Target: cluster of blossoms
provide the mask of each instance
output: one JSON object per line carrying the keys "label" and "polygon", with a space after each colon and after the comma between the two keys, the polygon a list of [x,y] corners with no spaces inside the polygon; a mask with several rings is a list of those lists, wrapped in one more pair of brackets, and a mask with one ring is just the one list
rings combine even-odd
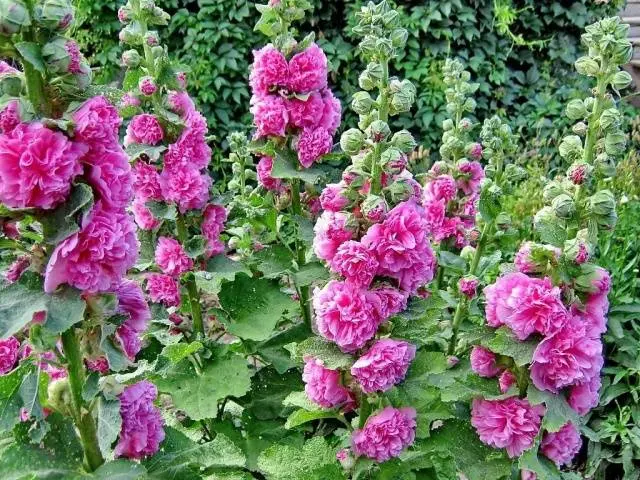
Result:
{"label": "cluster of blossoms", "polygon": [[[423,288],[433,279],[436,262],[428,237],[430,232],[422,202],[422,188],[409,172],[407,155],[416,144],[409,132],[403,130],[392,135],[387,116],[409,111],[415,96],[415,88],[407,81],[388,77],[388,64],[404,47],[407,32],[398,26],[397,13],[382,1],[378,6],[371,3],[358,12],[359,25],[355,29],[366,38],[360,45],[370,63],[359,79],[365,91],[354,94],[352,106],[360,116],[360,129],[346,130],[341,139],[341,146],[352,158],[352,165],[344,172],[341,183],[327,185],[320,197],[323,212],[317,220],[313,245],[316,256],[325,261],[334,276],[324,287],[314,289],[313,300],[317,332],[325,339],[335,344],[344,352],[357,356],[348,374],[326,368],[320,358],[305,357],[305,391],[312,401],[325,408],[340,408],[347,412],[368,402],[367,395],[388,391],[404,379],[416,353],[416,346],[402,340],[376,336],[381,325],[394,315],[405,309],[409,296],[424,292]],[[383,462],[399,455],[401,451],[414,442],[416,425],[416,411],[412,408],[388,407],[361,420],[359,429],[352,433],[352,453]],[[376,88],[381,92],[375,102],[367,91]],[[388,51],[383,47],[391,43],[393,47]]]}
{"label": "cluster of blossoms", "polygon": [[[531,387],[558,396],[558,401],[566,401],[578,416],[584,416],[599,403],[600,371],[603,365],[601,336],[606,330],[609,292],[611,285],[609,273],[591,262],[597,239],[598,228],[611,229],[615,224],[615,200],[610,191],[597,189],[600,181],[612,175],[610,165],[624,152],[625,142],[619,123],[619,113],[607,88],[621,89],[630,83],[629,75],[618,68],[630,59],[631,47],[626,37],[627,27],[616,18],[603,20],[587,28],[583,41],[589,49],[589,55],[576,61],[577,72],[596,78],[595,97],[570,102],[566,113],[571,120],[583,120],[574,127],[575,134],[564,138],[560,146],[560,155],[573,162],[563,180],[550,182],[544,190],[546,205],[535,217],[534,227],[543,243],[525,242],[515,256],[516,271],[502,276],[484,290],[486,298],[486,322],[489,327],[509,329],[516,341],[538,341],[528,371],[516,365],[509,357],[498,356],[483,346],[475,346],[471,355],[471,366],[477,374],[486,377],[498,376],[501,392],[512,395],[502,400],[476,399],[473,404],[472,422],[483,442],[496,448],[505,448],[510,457],[517,457],[534,445],[536,437],[541,436],[539,451],[558,466],[570,464],[583,445],[577,425],[570,420],[556,431],[540,431],[545,410],[543,404],[533,405],[525,398],[517,398]],[[534,472],[526,472],[529,478],[535,478]]]}
{"label": "cluster of blossoms", "polygon": [[[130,118],[123,143],[133,161],[133,183],[134,199],[132,207],[136,222],[142,230],[160,232],[155,249],[155,262],[160,272],[147,274],[146,288],[152,301],[168,307],[177,307],[181,305],[180,277],[193,270],[199,257],[205,260],[224,251],[225,247],[220,238],[226,218],[226,208],[209,202],[211,182],[207,169],[211,159],[211,150],[207,143],[207,123],[186,91],[186,74],[174,69],[167,58],[166,49],[159,45],[157,31],[148,31],[148,25],[165,25],[169,16],[151,1],[139,2],[132,1],[119,9],[118,18],[125,25],[120,34],[121,42],[132,48],[123,53],[122,60],[128,71],[128,75],[140,78],[136,89],[126,93],[121,102],[121,111]],[[195,251],[185,251],[191,226],[198,229],[200,242]],[[199,311],[194,313],[194,327],[201,332],[202,321]],[[161,73],[172,72],[168,77]]]}

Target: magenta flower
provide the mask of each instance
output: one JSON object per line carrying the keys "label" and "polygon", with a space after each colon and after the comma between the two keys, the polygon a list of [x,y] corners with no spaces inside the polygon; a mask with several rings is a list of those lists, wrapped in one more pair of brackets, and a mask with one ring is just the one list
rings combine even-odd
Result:
{"label": "magenta flower", "polygon": [[[287,103],[290,124],[296,128],[305,129],[316,129],[324,118],[317,113],[324,112],[325,105],[321,94],[317,92],[313,92],[306,100],[295,98],[290,99]],[[326,123],[329,123],[329,118]]]}
{"label": "magenta flower", "polygon": [[471,299],[475,297],[477,292],[477,288],[479,284],[479,280],[477,278],[473,278],[463,277],[458,282],[458,287],[460,292],[468,298]]}
{"label": "magenta flower", "polygon": [[175,239],[167,237],[159,237],[155,252],[155,260],[157,265],[165,274],[173,276],[178,276],[192,269],[193,267],[193,260],[188,256],[180,243]]}
{"label": "magenta flower", "polygon": [[90,165],[87,176],[89,183],[93,187],[104,204],[114,209],[123,209],[128,205],[131,200],[133,191],[133,178],[127,156],[118,145],[116,149],[112,150],[104,149],[99,149],[93,150],[91,154],[85,157],[85,161]]}
{"label": "magenta flower", "polygon": [[3,375],[11,371],[15,365],[18,359],[18,355],[20,344],[15,337],[12,336],[5,339],[0,339],[0,375]]}
{"label": "magenta flower", "polygon": [[405,378],[408,369],[415,356],[416,347],[408,342],[389,339],[382,339],[377,341],[367,352],[357,360],[351,368],[351,374],[355,377],[363,391],[367,393],[387,391]]}
{"label": "magenta flower", "polygon": [[317,126],[328,131],[330,135],[334,135],[341,123],[342,107],[340,101],[336,98],[331,90],[326,88],[321,91],[323,102],[323,114],[318,125]]}
{"label": "magenta flower", "polygon": [[165,169],[169,168],[177,170],[181,168],[189,168],[192,170],[200,170],[206,168],[210,163],[212,151],[206,142],[206,123],[202,124],[200,114],[194,110],[188,118],[187,122],[192,122],[191,126],[187,126],[182,132],[177,141],[173,144],[169,145],[168,149],[164,156],[164,163]]}
{"label": "magenta flower", "polygon": [[7,134],[11,132],[16,126],[20,124],[21,120],[20,106],[19,101],[13,100],[8,102],[5,106],[0,112],[0,134]]}
{"label": "magenta flower", "polygon": [[263,156],[259,161],[256,168],[257,172],[258,180],[261,186],[268,190],[279,192],[282,188],[282,183],[280,179],[275,178],[271,176],[273,165],[273,157]]}
{"label": "magenta flower", "polygon": [[406,448],[414,443],[416,427],[416,411],[412,408],[397,409],[392,407],[387,407],[379,413],[368,418],[364,428],[354,431],[352,435],[353,450],[355,454],[365,456],[381,463],[398,456]]}
{"label": "magenta flower", "polygon": [[[465,195],[472,195],[478,192],[481,182],[485,177],[484,171],[481,164],[477,161],[471,161],[463,160],[458,163],[457,168],[460,174],[456,183],[458,188],[463,191]],[[479,153],[480,157],[482,154],[482,148],[479,144],[475,144],[480,146]],[[479,152],[476,148],[475,153]]]}
{"label": "magenta flower", "polygon": [[298,138],[296,146],[298,154],[298,160],[303,167],[308,168],[317,160],[322,156],[331,152],[333,145],[332,135],[326,130],[322,128],[317,128],[313,129],[304,129]]}
{"label": "magenta flower", "polygon": [[354,404],[354,398],[350,391],[343,386],[340,382],[340,372],[336,370],[327,369],[321,360],[311,357],[306,357],[302,378],[305,384],[305,391],[309,399],[323,408],[327,408],[344,407],[348,410],[352,409]]}
{"label": "magenta flower", "polygon": [[122,425],[119,438],[113,454],[117,457],[124,457],[136,459],[155,454],[158,450],[160,443],[164,440],[165,434],[163,429],[164,423],[161,413],[153,404],[157,396],[157,388],[151,383],[145,380],[132,385],[127,386],[119,396],[120,402],[120,414],[122,418]]}
{"label": "magenta flower", "polygon": [[181,302],[179,282],[169,275],[159,274],[149,274],[146,278],[147,282],[146,287],[152,302],[157,303],[163,303],[166,307],[179,306]]}
{"label": "magenta flower", "polygon": [[534,440],[539,431],[544,408],[539,405],[533,406],[525,399],[512,397],[502,400],[494,400],[474,399],[472,406],[472,414],[471,423],[475,428],[482,442],[495,448],[505,448],[510,458],[517,457],[533,445]]}
{"label": "magenta flower", "polygon": [[132,205],[132,212],[134,216],[134,220],[140,229],[149,231],[155,229],[161,224],[160,220],[156,219],[151,212],[146,206],[144,200],[136,197]]}
{"label": "magenta flower", "polygon": [[287,107],[285,99],[278,96],[271,95],[263,98],[253,97],[251,101],[251,112],[254,117],[254,122],[256,126],[256,137],[275,136],[284,136],[289,119]]}
{"label": "magenta flower", "polygon": [[212,181],[211,177],[207,174],[200,173],[200,171],[188,166],[181,166],[169,169],[165,163],[165,167],[160,175],[160,184],[163,198],[166,202],[177,204],[181,214],[189,210],[198,210],[204,207],[209,198],[209,191]]}
{"label": "magenta flower", "polygon": [[383,322],[398,313],[406,309],[409,294],[406,292],[387,285],[381,285],[370,292],[376,295],[380,302],[373,304],[377,309],[377,313],[382,323]]}
{"label": "magenta flower", "polygon": [[569,422],[562,427],[558,432],[547,432],[544,436],[540,448],[543,454],[555,463],[559,467],[570,464],[573,459],[578,453],[582,445],[582,440],[580,434],[573,423]]}
{"label": "magenta flower", "polygon": [[441,229],[445,219],[446,213],[446,202],[441,199],[439,200],[424,201],[424,211],[425,213],[424,218],[428,229],[432,232]]}
{"label": "magenta flower", "polygon": [[122,280],[115,290],[115,293],[118,300],[118,313],[125,315],[127,318],[124,323],[119,326],[116,333],[122,344],[125,352],[130,359],[134,359],[141,347],[140,339],[140,335],[146,331],[151,314],[143,293],[139,285],[131,280]]}
{"label": "magenta flower", "polygon": [[216,255],[224,251],[224,244],[220,241],[219,237],[224,228],[224,224],[227,218],[227,213],[224,206],[216,204],[208,204],[204,211],[203,220],[201,227],[201,231],[207,242],[207,255],[210,256]]}
{"label": "magenta flower", "polygon": [[151,96],[157,91],[157,87],[155,82],[153,78],[148,76],[145,76],[140,79],[138,86],[141,93],[146,96]]}
{"label": "magenta flower", "polygon": [[64,47],[66,51],[69,56],[69,62],[66,70],[68,74],[69,73],[74,74],[82,73],[81,63],[82,57],[78,44],[73,40],[66,40]]}
{"label": "magenta flower", "polygon": [[510,370],[506,370],[502,372],[499,378],[499,386],[500,390],[503,394],[507,393],[512,386],[516,385],[517,380],[514,374]]}
{"label": "magenta flower", "polygon": [[252,90],[255,95],[264,96],[276,92],[281,88],[287,87],[289,78],[289,66],[283,54],[272,45],[268,44],[261,49],[253,52],[254,60],[251,69],[249,80]]}
{"label": "magenta flower", "polygon": [[160,175],[155,167],[144,162],[137,162],[133,168],[133,187],[137,198],[143,201],[150,200],[158,200],[162,199],[160,180]]}
{"label": "magenta flower", "polygon": [[344,185],[340,184],[328,184],[323,190],[320,196],[320,201],[322,209],[337,212],[343,209],[349,202],[347,198],[343,194]]}
{"label": "magenta flower", "polygon": [[16,282],[29,267],[31,262],[30,257],[25,255],[22,255],[17,258],[9,267],[5,273],[5,277],[8,283],[12,283]]}
{"label": "magenta flower", "polygon": [[494,377],[499,374],[501,369],[496,365],[496,357],[494,353],[483,347],[479,346],[474,346],[470,354],[471,367],[474,372],[480,376],[489,378]]}
{"label": "magenta flower", "polygon": [[79,289],[91,292],[106,291],[114,287],[137,260],[139,247],[134,223],[130,216],[119,210],[109,209],[100,201],[95,204],[91,213],[83,222],[81,230],[61,242],[52,253],[46,269],[44,288],[47,293],[52,293],[60,285],[66,283]]}
{"label": "magenta flower", "polygon": [[0,201],[10,208],[33,208],[52,209],[64,201],[70,193],[72,180],[83,171],[79,161],[88,150],[86,145],[71,142],[62,132],[55,132],[38,123],[17,125],[10,133],[0,135]]}
{"label": "magenta flower", "polygon": [[289,62],[289,79],[288,83],[291,90],[296,93],[307,93],[316,90],[321,90],[327,86],[327,60],[325,54],[317,44],[313,43],[305,50],[293,56]]}
{"label": "magenta flower", "polygon": [[74,129],[74,140],[81,141],[90,145],[92,150],[101,149],[114,149],[118,143],[118,131],[122,121],[115,107],[104,96],[96,96],[84,102],[80,108],[73,113],[72,118],[75,124]]}
{"label": "magenta flower", "polygon": [[107,358],[103,356],[101,356],[93,359],[89,358],[84,359],[85,364],[88,370],[92,371],[97,372],[104,375],[108,373],[110,368]]}
{"label": "magenta flower", "polygon": [[571,386],[569,390],[568,401],[569,405],[580,415],[586,415],[589,411],[597,406],[599,402],[599,391],[601,387],[601,381],[599,372],[588,379],[581,383]]}
{"label": "magenta flower", "polygon": [[359,242],[351,240],[343,243],[339,246],[334,257],[330,262],[331,270],[338,274],[343,276],[348,282],[367,288],[375,276],[378,266],[378,261],[369,249]]}
{"label": "magenta flower", "polygon": [[423,193],[425,202],[428,202],[436,200],[444,200],[444,202],[448,202],[454,199],[457,193],[457,188],[455,179],[449,175],[439,175],[438,177],[428,182],[425,186]]}
{"label": "magenta flower", "polygon": [[313,248],[316,255],[321,259],[330,261],[335,255],[339,246],[352,238],[354,234],[353,230],[348,224],[349,217],[344,212],[335,212],[325,211],[318,219],[314,228],[314,233]]}
{"label": "magenta flower", "polygon": [[153,115],[144,113],[134,116],[129,123],[124,141],[124,145],[127,146],[133,144],[156,145],[162,141],[164,137],[164,131],[157,118]]}

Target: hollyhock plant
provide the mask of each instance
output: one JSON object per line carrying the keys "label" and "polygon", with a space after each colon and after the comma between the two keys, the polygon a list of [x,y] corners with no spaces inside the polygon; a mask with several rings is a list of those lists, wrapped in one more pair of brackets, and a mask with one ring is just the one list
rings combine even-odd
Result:
{"label": "hollyhock plant", "polygon": [[166,237],[159,237],[155,252],[155,260],[160,269],[166,274],[173,276],[178,276],[193,268],[193,261],[187,255],[182,246],[177,240]]}
{"label": "hollyhock plant", "polygon": [[368,351],[355,362],[351,368],[351,373],[356,379],[365,393],[384,392],[403,380],[411,363],[415,357],[416,347],[406,342],[389,339],[380,339]]}
{"label": "hollyhock plant", "polygon": [[309,399],[323,408],[330,408],[341,407],[345,409],[350,409],[354,401],[352,394],[340,382],[340,372],[336,370],[332,370],[325,368],[322,360],[310,357],[305,359],[305,364],[302,376],[305,386],[305,391]]}
{"label": "hollyhock plant", "polygon": [[156,145],[164,139],[164,133],[162,127],[157,119],[154,115],[146,114],[141,114],[133,117],[130,122],[127,128],[127,133],[124,140],[124,145],[127,146],[135,143],[149,145]]}
{"label": "hollyhock plant", "polygon": [[14,337],[9,337],[9,338],[0,340],[0,375],[4,375],[11,371],[17,362],[20,345],[19,341]]}
{"label": "hollyhock plant", "polygon": [[359,456],[365,456],[379,462],[384,462],[399,455],[406,447],[412,445],[415,439],[416,423],[416,411],[411,408],[396,409],[391,407],[385,407],[380,413],[370,416],[363,428],[355,431],[352,436],[352,442],[354,453]]}
{"label": "hollyhock plant", "polygon": [[541,443],[541,450],[543,454],[554,462],[558,467],[570,463],[579,451],[582,445],[582,440],[578,431],[574,425],[569,422],[562,427],[558,432],[546,432]]}
{"label": "hollyhock plant", "polygon": [[474,346],[470,354],[471,367],[474,372],[480,376],[485,377],[494,377],[500,373],[500,368],[497,366],[495,354],[485,348],[477,346]]}
{"label": "hollyhock plant", "polygon": [[149,293],[150,299],[155,303],[162,303],[167,307],[180,305],[180,292],[178,282],[171,275],[157,274],[151,274],[147,276],[147,284],[146,288]]}
{"label": "hollyhock plant", "polygon": [[378,261],[372,252],[365,246],[359,242],[351,240],[341,244],[338,248],[330,263],[331,270],[342,276],[351,283],[365,287],[368,287],[376,274],[379,266]]}

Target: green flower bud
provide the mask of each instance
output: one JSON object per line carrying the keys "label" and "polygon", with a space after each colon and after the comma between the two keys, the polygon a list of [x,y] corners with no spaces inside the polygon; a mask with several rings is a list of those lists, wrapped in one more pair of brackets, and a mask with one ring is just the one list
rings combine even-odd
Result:
{"label": "green flower bud", "polygon": [[11,35],[19,32],[21,28],[30,25],[31,22],[28,8],[23,0],[2,0],[0,3],[0,35]]}
{"label": "green flower bud", "polygon": [[49,72],[56,74],[73,73],[77,73],[77,69],[81,67],[76,63],[83,60],[80,55],[77,45],[74,41],[61,36],[57,36],[43,47],[42,51],[42,55]]}
{"label": "green flower bud", "polygon": [[380,222],[384,217],[388,211],[388,206],[386,202],[383,197],[378,196],[374,195],[368,195],[362,203],[361,206],[361,211],[366,219],[372,222]]}
{"label": "green flower bud", "polygon": [[373,142],[378,143],[385,141],[391,134],[389,126],[386,122],[380,120],[376,120],[371,123],[368,128],[366,132],[368,136]]}
{"label": "green flower bud", "polygon": [[134,49],[126,50],[122,55],[122,63],[129,68],[135,68],[139,66],[141,61],[141,57],[138,51]]}
{"label": "green flower bud", "polygon": [[597,61],[587,56],[583,56],[575,62],[575,67],[578,73],[582,75],[589,76],[595,76],[599,73],[600,67]]}
{"label": "green flower bud", "polygon": [[371,35],[366,35],[360,43],[359,46],[362,52],[366,55],[370,57],[377,53],[378,49],[377,40],[378,42],[378,37]]}
{"label": "green flower bud", "polygon": [[516,183],[521,181],[525,179],[528,175],[526,170],[518,165],[512,164],[508,164],[505,168],[504,172],[506,180],[511,183]]}
{"label": "green flower bud", "polygon": [[122,29],[119,33],[119,39],[121,43],[126,44],[134,45],[138,45],[142,43],[142,36],[140,32],[140,27],[137,22],[133,22]]}
{"label": "green flower bud", "polygon": [[593,252],[593,248],[588,239],[588,229],[583,229],[578,232],[575,238],[566,241],[563,250],[563,254],[565,258],[580,265],[586,262],[591,256]]}
{"label": "green flower bud", "polygon": [[574,215],[575,211],[575,205],[574,201],[572,197],[564,193],[559,195],[554,198],[551,205],[553,209],[555,214],[558,218],[565,219],[569,219]]}
{"label": "green flower bud", "polygon": [[567,105],[566,110],[566,116],[571,120],[575,120],[584,119],[587,115],[587,110],[583,101],[579,99],[575,99],[570,101]]}
{"label": "green flower bud", "polygon": [[5,95],[13,97],[18,97],[22,91],[23,85],[23,77],[21,74],[7,73],[0,76],[0,96]]}
{"label": "green flower bud", "polygon": [[616,108],[609,108],[604,110],[600,118],[600,125],[601,129],[607,132],[617,128],[620,126],[621,116],[619,112]]}
{"label": "green flower bud", "polygon": [[605,153],[600,153],[596,158],[594,164],[595,164],[595,168],[600,175],[604,177],[611,177],[615,176],[616,172],[616,165],[614,157],[611,157]]}
{"label": "green flower bud", "polygon": [[165,51],[163,47],[159,45],[158,46],[152,47],[152,49],[151,50],[154,58],[158,58],[162,57],[165,53]]}
{"label": "green flower bud", "polygon": [[454,128],[454,124],[452,119],[448,118],[445,121],[444,119],[442,126],[443,126],[443,130],[446,131],[452,130]]}
{"label": "green flower bud", "polygon": [[570,135],[563,138],[559,146],[559,153],[561,157],[572,161],[582,157],[583,149],[582,142],[581,138],[575,135]]}
{"label": "green flower bud", "polygon": [[632,77],[627,71],[621,70],[616,73],[613,77],[611,84],[615,89],[620,90],[627,88],[632,82]]}
{"label": "green flower bud", "polygon": [[141,0],[140,3],[140,8],[144,11],[153,12],[154,8],[156,7],[155,2],[154,0]]}
{"label": "green flower bud", "polygon": [[593,215],[605,217],[615,213],[616,205],[614,194],[609,190],[600,190],[589,198],[589,210]]}
{"label": "green flower bud", "polygon": [[399,23],[398,19],[399,13],[395,10],[391,9],[382,15],[382,22],[386,28],[390,28],[394,27]]}
{"label": "green flower bud", "polygon": [[622,133],[608,133],[605,138],[605,150],[607,154],[614,156],[620,155],[625,152],[626,144],[626,136]]}
{"label": "green flower bud", "polygon": [[475,110],[476,106],[476,102],[475,100],[471,98],[467,98],[464,103],[463,107],[465,111],[469,112],[473,112]]}
{"label": "green flower bud", "polygon": [[395,162],[407,157],[398,149],[394,147],[390,147],[385,150],[381,155],[380,160],[382,165],[388,167]]}
{"label": "green flower bud", "polygon": [[475,253],[476,249],[473,247],[469,245],[468,245],[464,247],[460,253],[460,257],[467,261],[467,262],[472,261],[472,260],[475,255]]}
{"label": "green flower bud", "polygon": [[55,380],[49,383],[47,390],[47,403],[53,410],[66,415],[71,415],[72,409],[72,395],[68,378],[63,378],[61,379]]}
{"label": "green flower bud", "polygon": [[376,109],[373,109],[369,114],[365,115],[360,115],[359,117],[359,121],[358,126],[361,130],[366,131],[370,124],[378,118],[378,113]]}
{"label": "green flower bud", "polygon": [[546,203],[550,203],[558,196],[566,193],[562,186],[559,182],[555,181],[551,181],[544,187],[543,192],[543,199]]}
{"label": "green flower bud", "polygon": [[413,136],[409,131],[405,130],[401,130],[393,134],[391,141],[392,145],[399,150],[404,153],[409,153],[416,148],[417,144]]}
{"label": "green flower bud", "polygon": [[587,126],[584,122],[577,122],[572,128],[573,133],[582,137],[586,135],[588,127]]}
{"label": "green flower bud", "polygon": [[354,155],[360,152],[361,149],[364,144],[365,137],[363,132],[355,128],[351,128],[343,133],[340,140],[340,144],[343,151],[349,155]]}
{"label": "green flower bud", "polygon": [[359,79],[359,84],[362,89],[369,91],[375,88],[383,77],[382,65],[373,62],[368,64],[365,70],[360,74]]}
{"label": "green flower bud", "polygon": [[364,115],[369,114],[374,104],[374,102],[369,93],[364,91],[360,91],[355,93],[352,98],[352,102],[351,104],[352,108],[356,113],[360,115]]}
{"label": "green flower bud", "polygon": [[144,34],[143,39],[143,40],[147,46],[153,47],[158,46],[160,42],[158,32],[156,31],[148,31]]}
{"label": "green flower bud", "polygon": [[41,26],[49,30],[65,31],[72,23],[74,16],[74,10],[70,0],[45,0],[41,3],[36,5],[34,15],[36,22]]}
{"label": "green flower bud", "polygon": [[397,28],[392,31],[390,37],[391,42],[393,47],[399,50],[403,49],[405,47],[408,37],[408,31],[403,28]]}
{"label": "green flower bud", "polygon": [[416,93],[416,87],[408,80],[399,81],[394,79],[390,84],[391,99],[390,104],[390,113],[393,115],[401,113],[408,112],[415,101]]}

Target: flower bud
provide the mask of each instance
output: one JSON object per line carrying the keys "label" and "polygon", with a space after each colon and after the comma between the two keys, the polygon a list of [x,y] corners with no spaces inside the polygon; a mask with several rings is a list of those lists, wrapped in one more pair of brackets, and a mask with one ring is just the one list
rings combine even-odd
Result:
{"label": "flower bud", "polygon": [[139,30],[139,28],[135,23],[128,25],[119,32],[119,38],[120,42],[124,44],[135,45],[139,45],[142,41],[142,36]]}
{"label": "flower bud", "polygon": [[146,45],[153,47],[158,46],[160,42],[159,37],[157,31],[149,31],[144,34],[143,39]]}
{"label": "flower bud", "polygon": [[30,25],[31,22],[28,8],[23,0],[2,0],[0,3],[0,35],[11,35],[19,32],[21,28]]}
{"label": "flower bud", "polygon": [[361,211],[365,218],[371,222],[378,223],[382,221],[388,211],[388,206],[383,197],[372,195],[368,195],[362,203],[361,206]]}
{"label": "flower bud", "polygon": [[615,213],[616,204],[614,194],[609,190],[600,190],[589,198],[589,208],[591,213],[598,216],[608,216]]}
{"label": "flower bud", "polygon": [[395,133],[394,133],[391,139],[391,144],[400,151],[404,153],[409,153],[416,148],[417,144],[413,136],[409,131],[405,130],[401,130]]}
{"label": "flower bud", "polygon": [[616,73],[613,77],[611,84],[615,89],[620,90],[627,88],[631,83],[633,79],[631,75],[627,71],[621,70]]}
{"label": "flower bud", "polygon": [[352,102],[351,104],[352,108],[357,114],[362,115],[367,115],[371,110],[373,106],[374,102],[369,93],[364,91],[360,91],[355,93],[352,98]]}
{"label": "flower bud", "polygon": [[475,255],[475,253],[476,249],[472,246],[468,245],[464,247],[463,248],[460,253],[460,257],[464,259],[466,261],[472,261],[472,260]]}
{"label": "flower bud", "polygon": [[558,195],[566,193],[562,186],[559,182],[555,181],[551,181],[544,187],[543,192],[543,200],[547,203],[551,203]]}
{"label": "flower bud", "polygon": [[626,136],[622,133],[608,133],[605,138],[605,150],[608,155],[616,156],[624,153],[626,146]]}
{"label": "flower bud", "polygon": [[390,58],[393,53],[394,49],[393,45],[390,39],[382,37],[383,38],[377,38],[375,45],[375,53],[376,53],[385,58]]}
{"label": "flower bud", "polygon": [[575,185],[579,185],[583,184],[586,178],[590,172],[591,168],[588,164],[580,162],[572,164],[568,171],[568,177]]}
{"label": "flower bud", "polygon": [[126,50],[122,55],[122,63],[129,68],[136,68],[140,65],[141,57],[138,51],[134,49]]}
{"label": "flower bud", "polygon": [[19,96],[22,90],[23,86],[23,76],[18,73],[8,73],[0,75],[0,96],[6,95],[7,96],[15,97]]}
{"label": "flower bud", "polygon": [[82,64],[84,60],[81,55],[77,43],[74,41],[61,36],[58,36],[44,46],[42,50],[42,55],[49,72],[56,74],[72,73],[74,74],[83,72]]}
{"label": "flower bud", "polygon": [[576,238],[566,241],[564,245],[564,249],[563,253],[566,258],[579,265],[586,263],[589,259],[592,253],[591,247],[589,243],[586,239],[588,236],[588,231],[585,229],[578,232]]}
{"label": "flower bud", "polygon": [[391,32],[390,39],[393,47],[399,50],[403,49],[405,47],[408,37],[408,31],[403,28],[396,28]]}
{"label": "flower bud", "polygon": [[391,99],[390,104],[390,112],[392,115],[400,113],[408,112],[415,101],[416,93],[416,88],[410,81],[406,80],[401,81],[393,80],[390,84]]}
{"label": "flower bud", "polygon": [[141,0],[140,3],[140,8],[144,11],[153,12],[154,8],[156,7],[155,2],[154,0]]}
{"label": "flower bud", "polygon": [[554,238],[560,233],[560,230],[564,231],[564,226],[562,221],[555,214],[553,208],[546,206],[537,212],[534,217],[534,228],[537,233],[547,233],[548,237],[550,233]]}
{"label": "flower bud", "polygon": [[588,127],[587,126],[584,122],[577,122],[572,128],[573,133],[582,137],[586,135]]}
{"label": "flower bud", "polygon": [[67,377],[50,382],[47,389],[47,403],[53,410],[66,415],[71,415],[72,395],[68,379]]}
{"label": "flower bud", "polygon": [[162,46],[158,45],[151,48],[151,50],[152,54],[155,59],[159,58],[163,56],[165,52],[164,48]]}
{"label": "flower bud", "polygon": [[621,120],[621,116],[619,111],[615,108],[608,108],[601,113],[600,120],[600,128],[605,132],[613,130],[619,128]]}
{"label": "flower bud", "polygon": [[582,142],[581,138],[576,135],[570,135],[563,138],[559,146],[559,153],[561,157],[570,160],[576,160],[582,157],[583,149]]}
{"label": "flower bud", "polygon": [[368,91],[374,89],[383,77],[382,65],[373,62],[368,64],[366,68],[360,75],[359,80],[359,84],[362,89]]}
{"label": "flower bud", "polygon": [[343,448],[336,453],[336,457],[344,469],[348,471],[352,469],[355,465],[355,459],[350,453],[350,449],[346,448]]}
{"label": "flower bud", "polygon": [[554,211],[555,215],[559,218],[564,219],[568,219],[572,217],[575,212],[575,205],[574,201],[572,197],[564,193],[562,193],[554,198],[551,205]]}
{"label": "flower bud", "polygon": [[582,75],[589,76],[596,76],[600,69],[598,62],[591,58],[587,56],[583,56],[575,62],[575,67],[578,73]]}
{"label": "flower bud", "polygon": [[479,280],[475,277],[461,277],[458,283],[458,288],[461,294],[465,295],[469,300],[475,297],[477,293],[477,288],[479,284]]}
{"label": "flower bud", "polygon": [[390,136],[391,132],[388,124],[381,120],[375,120],[368,127],[366,132],[369,138],[375,142],[375,143],[379,143],[384,141]]}
{"label": "flower bud", "polygon": [[528,274],[535,273],[544,273],[551,267],[557,266],[561,253],[560,249],[551,245],[545,244],[541,244],[528,241],[522,244],[515,256],[514,261],[517,271]]}
{"label": "flower bud", "polygon": [[381,162],[384,167],[385,165],[385,170],[392,168],[394,168],[390,166],[397,164],[398,160],[401,164],[406,162],[403,162],[403,158],[406,159],[406,157],[398,148],[391,147],[383,151],[381,155]]}
{"label": "flower bud", "polygon": [[145,76],[140,79],[138,87],[141,93],[146,96],[151,96],[157,91],[157,87],[153,78],[149,76]]}
{"label": "flower bud", "polygon": [[340,144],[343,151],[349,155],[354,155],[360,152],[361,149],[364,144],[365,138],[364,133],[359,130],[355,128],[352,128],[343,132],[340,140]]}
{"label": "flower bud", "polygon": [[131,9],[126,6],[121,6],[118,11],[117,14],[119,21],[123,24],[128,24],[131,20],[132,16],[132,12]]}
{"label": "flower bud", "polygon": [[36,22],[41,26],[49,30],[62,32],[66,30],[72,23],[74,16],[74,10],[70,0],[45,0],[41,3],[36,5],[34,15]]}
{"label": "flower bud", "polygon": [[376,109],[374,109],[368,114],[364,115],[360,115],[359,118],[358,126],[361,130],[365,131],[373,121],[377,120],[378,116],[378,113]]}
{"label": "flower bud", "polygon": [[464,110],[468,112],[472,112],[475,110],[476,106],[476,102],[475,100],[471,98],[467,98],[464,103],[463,108]]}
{"label": "flower bud", "polygon": [[583,119],[588,115],[587,110],[584,103],[581,99],[575,99],[568,102],[566,109],[566,116],[571,120],[578,120]]}
{"label": "flower bud", "polygon": [[462,118],[458,124],[458,128],[462,131],[470,131],[473,125],[471,121],[467,118]]}
{"label": "flower bud", "polygon": [[512,183],[516,183],[524,180],[527,176],[527,172],[524,168],[514,164],[508,164],[505,168],[504,172],[505,178],[508,182]]}
{"label": "flower bud", "polygon": [[614,157],[610,157],[610,156],[603,152],[597,156],[594,163],[596,171],[603,177],[613,177],[616,173],[616,163]]}
{"label": "flower bud", "polygon": [[453,129],[454,127],[453,120],[448,118],[449,119],[444,120],[442,126],[444,131],[448,131]]}

